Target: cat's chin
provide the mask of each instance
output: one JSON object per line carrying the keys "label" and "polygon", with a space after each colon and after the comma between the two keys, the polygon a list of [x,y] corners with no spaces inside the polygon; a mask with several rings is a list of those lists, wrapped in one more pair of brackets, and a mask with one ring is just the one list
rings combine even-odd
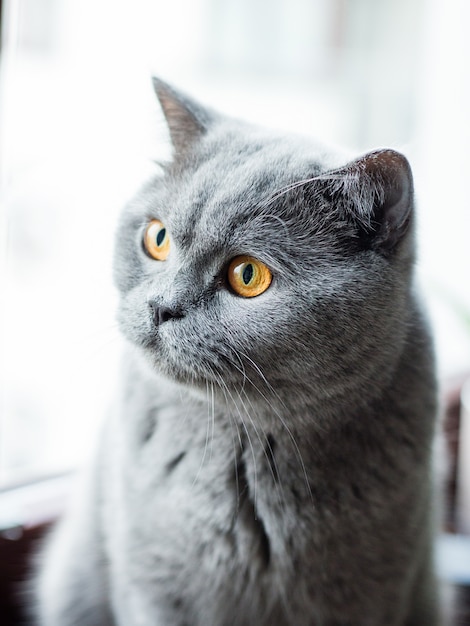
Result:
{"label": "cat's chin", "polygon": [[144,355],[147,363],[157,374],[173,383],[177,383],[197,392],[202,392],[206,393],[208,384],[217,382],[213,376],[207,375],[203,372],[183,367],[180,363],[175,363],[171,360],[163,357],[154,350],[145,350]]}

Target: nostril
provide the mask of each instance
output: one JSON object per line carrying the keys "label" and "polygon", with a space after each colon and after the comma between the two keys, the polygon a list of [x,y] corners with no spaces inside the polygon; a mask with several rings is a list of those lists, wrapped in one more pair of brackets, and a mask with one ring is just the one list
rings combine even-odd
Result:
{"label": "nostril", "polygon": [[171,319],[177,319],[181,318],[185,315],[179,310],[163,306],[158,306],[154,303],[150,303],[149,306],[152,314],[154,325],[158,326],[167,321]]}
{"label": "nostril", "polygon": [[177,316],[176,313],[169,308],[165,307],[159,307],[158,312],[158,320],[159,324],[161,324]]}

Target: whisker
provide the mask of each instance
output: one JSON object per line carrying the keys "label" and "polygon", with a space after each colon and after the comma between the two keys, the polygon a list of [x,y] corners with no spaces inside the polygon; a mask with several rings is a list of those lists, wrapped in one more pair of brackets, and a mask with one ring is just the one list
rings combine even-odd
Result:
{"label": "whisker", "polygon": [[254,485],[253,501],[254,505],[255,514],[256,516],[257,504],[257,473],[256,458],[254,448],[251,439],[250,434],[243,417],[242,413],[229,388],[221,376],[220,381],[230,397],[234,406],[237,411],[241,423],[247,437],[248,443],[249,444],[253,461]]}
{"label": "whisker", "polygon": [[[262,426],[261,422],[252,418],[251,413],[255,408],[251,400],[246,392],[244,384],[246,380],[253,384],[247,375],[241,358],[233,347],[231,347],[231,353],[235,355],[242,364],[243,369],[241,369],[232,361],[232,365],[242,374],[244,378],[242,387],[240,391],[235,390],[238,396],[244,410],[253,428],[267,462],[277,493],[280,503],[285,503],[285,499],[283,491],[279,481],[281,475],[277,465],[269,438]],[[251,412],[247,407],[241,395],[242,392],[246,400],[251,408]],[[258,428],[261,430],[262,436],[260,434]],[[267,448],[271,454],[269,457]]]}
{"label": "whisker", "polygon": [[[247,380],[250,384],[260,395],[272,410],[274,414],[278,419],[288,434],[293,445],[301,466],[307,490],[311,499],[313,500],[313,496],[307,474],[306,468],[300,449],[294,436],[291,430],[278,410],[270,401],[254,382],[245,374]],[[257,371],[261,373],[262,379],[268,387],[268,389],[273,389],[262,372],[260,368],[256,366]],[[286,408],[284,404],[281,399],[281,404]],[[257,365],[251,359],[252,364]]]}
{"label": "whisker", "polygon": [[[193,488],[197,482],[198,479],[203,467],[205,460],[207,452],[209,441],[209,435],[211,422],[210,417],[210,413],[208,409],[207,419],[206,434],[204,449],[200,465],[194,479],[191,487]],[[208,394],[209,396],[208,387],[208,383],[206,380],[206,393],[208,405],[209,407],[209,403]]]}
{"label": "whisker", "polygon": [[[240,488],[238,470],[237,449],[234,432],[234,427],[238,438],[239,448],[241,451],[243,448],[243,444],[240,432],[237,423],[232,417],[231,413],[229,411],[228,415],[232,440],[235,481],[236,493],[236,512],[238,513],[240,506]],[[222,378],[209,366],[208,368],[214,379],[218,381],[218,384],[224,395],[227,407],[229,407],[229,403],[228,398]]]}
{"label": "whisker", "polygon": [[343,180],[345,175],[335,175],[321,174],[308,178],[289,184],[282,188],[278,190],[264,202],[260,204],[260,208],[270,207],[274,202],[291,191],[305,185],[318,180]]}
{"label": "whisker", "polygon": [[211,440],[210,455],[209,459],[211,460],[212,458],[213,446],[214,442],[215,430],[215,409],[214,390],[214,386],[212,381],[210,382],[211,394],[211,425],[212,429],[211,434]]}
{"label": "whisker", "polygon": [[240,355],[248,361],[253,367],[259,375],[270,391],[276,398],[283,407],[287,409],[286,405],[274,388],[268,380],[260,368],[253,359],[244,353],[240,351]]}
{"label": "whisker", "polygon": [[[260,428],[263,435],[264,442],[259,434],[255,422],[251,417],[250,412],[246,411],[249,418],[259,442],[260,442],[264,455],[267,461],[267,465],[271,474],[280,503],[286,505],[286,500],[282,489],[281,480],[281,475],[274,454],[269,437],[260,424]],[[248,395],[244,392],[245,397],[252,409],[254,409],[253,405]],[[243,399],[239,395],[241,403],[244,405]],[[271,455],[268,454],[266,447],[267,447]]]}

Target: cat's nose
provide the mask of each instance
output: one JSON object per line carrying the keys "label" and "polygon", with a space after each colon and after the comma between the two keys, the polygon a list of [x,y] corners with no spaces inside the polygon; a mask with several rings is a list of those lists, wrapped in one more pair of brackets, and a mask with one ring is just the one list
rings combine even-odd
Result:
{"label": "cat's nose", "polygon": [[149,305],[153,320],[154,324],[158,326],[171,319],[179,319],[184,317],[184,313],[180,309],[172,308],[164,306],[160,306],[155,303],[150,302]]}

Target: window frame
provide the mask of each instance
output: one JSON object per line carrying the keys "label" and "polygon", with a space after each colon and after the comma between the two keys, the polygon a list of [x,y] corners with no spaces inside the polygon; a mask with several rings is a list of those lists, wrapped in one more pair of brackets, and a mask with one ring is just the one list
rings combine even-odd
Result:
{"label": "window frame", "polygon": [[31,623],[31,608],[33,603],[32,588],[30,582],[34,575],[35,561],[42,542],[64,511],[73,483],[74,473],[64,473],[39,479],[0,490],[0,613],[2,626],[14,626]]}

